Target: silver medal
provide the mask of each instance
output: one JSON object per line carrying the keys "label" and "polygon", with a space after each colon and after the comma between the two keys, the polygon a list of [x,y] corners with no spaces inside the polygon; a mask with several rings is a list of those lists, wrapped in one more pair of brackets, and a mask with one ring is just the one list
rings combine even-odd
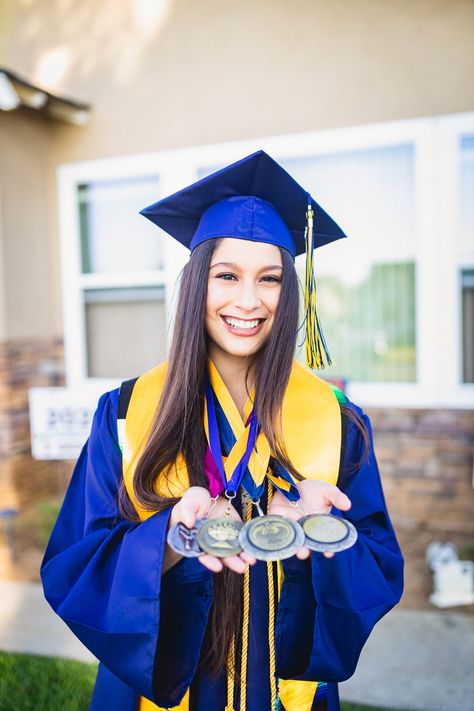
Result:
{"label": "silver medal", "polygon": [[329,514],[309,514],[302,517],[299,521],[305,536],[304,544],[313,551],[322,552],[340,552],[354,545],[357,539],[357,531],[351,522],[343,518]]}
{"label": "silver medal", "polygon": [[197,538],[197,534],[200,528],[207,519],[202,518],[197,520],[193,528],[188,528],[181,522],[176,524],[170,528],[167,537],[167,543],[175,552],[184,557],[197,557],[203,555],[203,551],[199,545]]}
{"label": "silver medal", "polygon": [[241,529],[239,538],[242,548],[259,560],[268,561],[282,560],[290,557],[296,553],[304,543],[304,534],[300,525],[295,521],[279,515],[261,515],[245,524]]}

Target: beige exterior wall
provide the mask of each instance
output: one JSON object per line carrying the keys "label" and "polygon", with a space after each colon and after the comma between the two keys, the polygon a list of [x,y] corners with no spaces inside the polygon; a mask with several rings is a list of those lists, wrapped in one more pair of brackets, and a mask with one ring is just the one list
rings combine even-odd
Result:
{"label": "beige exterior wall", "polygon": [[53,317],[54,304],[60,298],[55,278],[58,272],[56,265],[51,235],[55,233],[54,172],[51,165],[51,123],[42,116],[26,112],[0,113],[0,287],[0,340],[36,337],[46,337],[58,331],[58,324]]}
{"label": "beige exterior wall", "polygon": [[[2,115],[1,130],[7,125],[7,137],[12,142],[2,163],[1,183],[8,314],[6,327],[9,337],[35,334],[54,335],[62,333],[55,195],[55,166],[66,162],[245,138],[472,110],[474,106],[473,0],[238,0],[39,0],[33,2],[3,1],[4,40],[0,47],[0,64],[64,95],[91,101],[94,110],[90,124],[80,128],[56,123],[44,124],[39,115]],[[19,279],[27,271],[30,278],[20,286]]]}

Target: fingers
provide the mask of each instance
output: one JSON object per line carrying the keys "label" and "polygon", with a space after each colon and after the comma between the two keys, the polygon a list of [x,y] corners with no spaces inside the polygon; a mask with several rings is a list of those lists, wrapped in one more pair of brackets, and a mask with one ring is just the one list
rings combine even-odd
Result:
{"label": "fingers", "polygon": [[[208,554],[203,555],[198,558],[200,562],[213,573],[218,573],[222,571],[225,566],[232,570],[236,573],[241,574],[245,572],[247,565],[255,565],[256,559],[243,550],[239,555],[226,557],[221,559]],[[295,554],[299,560],[306,560],[311,556],[311,551],[307,546],[303,546]],[[326,552],[322,555],[328,559],[334,557],[335,552]]]}
{"label": "fingers", "polygon": [[197,519],[205,516],[208,510],[211,499],[209,492],[202,487],[192,487],[187,490],[179,503],[175,507],[172,515],[173,519],[173,523],[181,522],[189,528],[193,527]]}
{"label": "fingers", "polygon": [[337,486],[329,486],[323,493],[328,503],[337,508],[341,510],[346,511],[350,509],[352,504],[348,496],[341,491]]}
{"label": "fingers", "polygon": [[231,556],[221,559],[225,566],[237,573],[242,574],[246,571],[247,565],[238,554],[234,556]]}
{"label": "fingers", "polygon": [[[306,546],[304,546],[296,553],[296,557],[301,560],[304,560],[308,559],[311,553],[310,549]],[[334,557],[335,553],[333,552],[324,552],[323,554],[325,558],[330,558]]]}
{"label": "fingers", "polygon": [[310,550],[307,546],[303,546],[297,551],[296,556],[299,560],[305,560],[309,558],[310,556]]}
{"label": "fingers", "polygon": [[239,554],[240,558],[250,565],[254,565],[257,561],[257,559],[249,553],[245,551],[243,551]]}
{"label": "fingers", "polygon": [[268,509],[268,513],[274,513],[274,510],[282,506],[289,506],[287,501],[280,491],[276,490],[273,493],[272,499],[269,505]]}
{"label": "fingers", "polygon": [[257,561],[249,554],[243,552],[239,555],[229,556],[220,559],[214,556],[207,554],[199,556],[198,560],[207,568],[212,572],[217,573],[221,572],[224,566],[236,573],[243,574],[249,564],[252,565]]}
{"label": "fingers", "polygon": [[344,511],[351,509],[351,502],[348,496],[344,493],[335,485],[330,484],[321,480],[305,480],[297,484],[301,494],[303,507],[310,512],[328,512],[332,506]]}
{"label": "fingers", "polygon": [[208,554],[204,554],[206,555],[199,556],[198,559],[202,565],[207,568],[212,572],[217,573],[221,572],[223,568],[223,563],[216,557]]}
{"label": "fingers", "polygon": [[273,495],[272,500],[268,508],[268,514],[273,515],[279,515],[296,520],[300,519],[302,515],[301,511],[295,506],[289,503],[287,499],[278,491],[275,491]]}
{"label": "fingers", "polygon": [[281,505],[277,504],[274,506],[270,507],[268,513],[272,515],[280,515],[286,518],[290,518],[294,520],[299,520],[302,516],[301,510],[298,509],[294,506],[286,504]]}

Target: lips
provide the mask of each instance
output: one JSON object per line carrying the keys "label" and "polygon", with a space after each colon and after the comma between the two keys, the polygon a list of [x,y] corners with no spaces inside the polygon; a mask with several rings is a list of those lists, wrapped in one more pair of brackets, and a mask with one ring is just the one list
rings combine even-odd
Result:
{"label": "lips", "polygon": [[228,316],[221,316],[222,321],[230,332],[236,335],[240,335],[249,336],[254,335],[259,332],[265,320],[260,318],[254,319],[239,319]]}

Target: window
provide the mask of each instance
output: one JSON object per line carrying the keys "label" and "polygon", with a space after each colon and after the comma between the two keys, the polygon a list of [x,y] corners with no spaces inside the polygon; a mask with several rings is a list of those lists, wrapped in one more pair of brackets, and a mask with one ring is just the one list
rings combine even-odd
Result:
{"label": "window", "polygon": [[[87,378],[117,378],[132,377],[166,358],[167,348],[167,324],[165,300],[164,257],[163,241],[149,222],[139,215],[140,208],[157,200],[159,179],[155,175],[105,180],[95,180],[77,185],[77,198],[80,241],[80,307],[84,326],[85,374]],[[134,347],[123,348],[124,342]]]}
{"label": "window", "polygon": [[463,383],[474,383],[474,269],[470,270],[462,270],[461,275],[462,303],[462,350],[463,372]]}
{"label": "window", "polygon": [[320,317],[335,365],[322,375],[347,380],[349,397],[366,406],[472,406],[474,398],[474,114],[455,115],[268,138],[61,166],[59,182],[66,365],[67,383],[77,385],[89,380],[101,387],[138,375],[166,357],[176,282],[188,252],[137,213],[142,207],[261,147],[283,164],[336,220],[349,237],[317,250],[315,257]]}
{"label": "window", "polygon": [[182,257],[176,257],[176,246],[170,246],[171,240],[138,213],[141,208],[159,199],[160,180],[156,169],[139,171],[93,170],[86,164],[63,167],[60,185],[62,201],[67,204],[68,197],[73,197],[74,211],[66,210],[62,222],[63,246],[63,287],[65,314],[65,347],[67,380],[70,385],[89,380],[112,387],[121,381],[138,375],[166,358],[168,342],[168,315],[177,273],[181,267]]}
{"label": "window", "polygon": [[414,155],[413,145],[395,145],[385,148],[378,148],[285,161],[284,165],[342,227],[350,238],[320,249],[315,254],[319,310],[334,365],[330,372],[331,377],[361,382],[414,382],[416,378],[415,311],[415,254]]}
{"label": "window", "polygon": [[[460,229],[460,257],[461,265],[465,267],[461,269],[461,330],[462,352],[462,382],[467,383],[474,383],[474,246],[474,136],[463,136],[460,142],[460,189],[459,193]],[[473,268],[466,268],[470,262]]]}
{"label": "window", "polygon": [[102,378],[130,376],[146,371],[153,365],[167,359],[167,318],[165,304],[164,287],[155,287],[100,289],[86,289],[84,293],[86,327],[87,371],[89,377]]}
{"label": "window", "polygon": [[146,220],[138,215],[139,209],[157,200],[158,188],[158,180],[155,176],[131,179],[97,181],[78,186],[77,198],[78,202],[81,244],[81,259],[82,273],[115,273],[148,270],[163,269],[163,250],[162,243]]}

